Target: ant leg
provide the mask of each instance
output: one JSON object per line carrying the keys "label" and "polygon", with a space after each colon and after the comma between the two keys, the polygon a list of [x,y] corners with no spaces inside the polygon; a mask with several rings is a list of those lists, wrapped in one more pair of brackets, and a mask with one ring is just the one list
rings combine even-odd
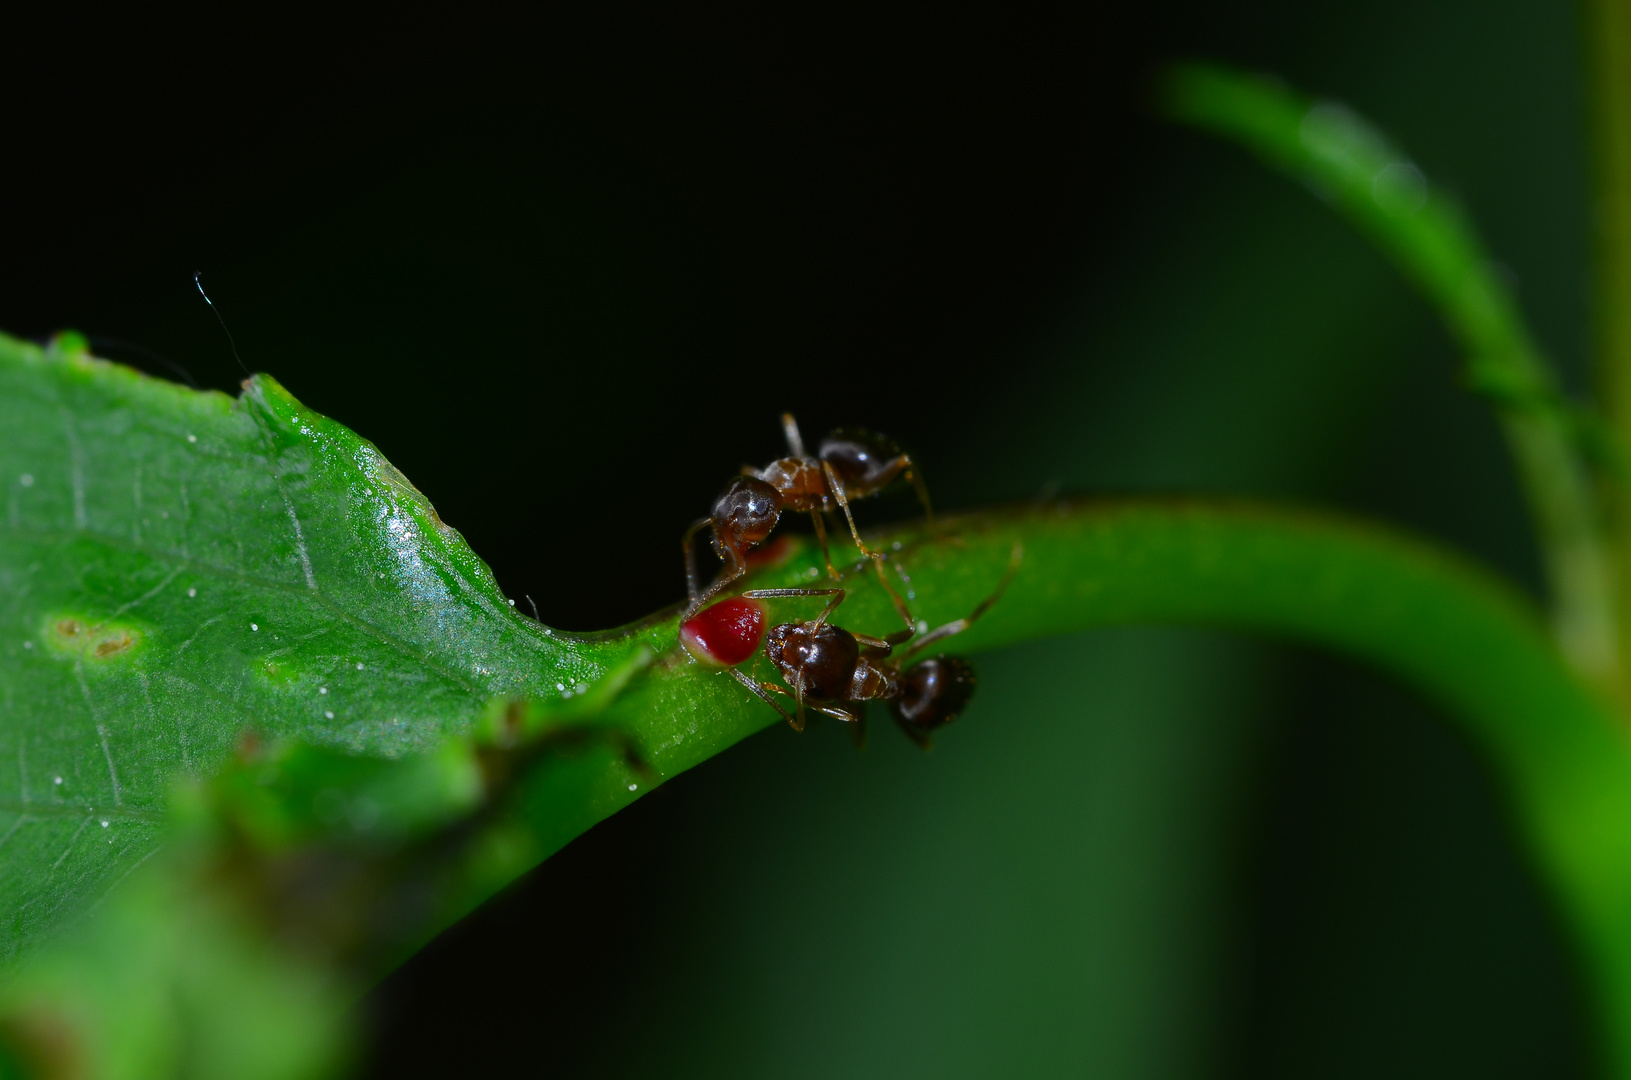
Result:
{"label": "ant leg", "polygon": [[888,581],[883,568],[885,556],[880,552],[872,556],[872,561],[879,582],[889,595],[899,616],[905,625],[905,630],[888,637],[904,641],[912,637],[916,632],[916,623],[904,601]]}
{"label": "ant leg", "polygon": [[901,453],[881,468],[876,475],[875,485],[868,488],[869,492],[879,490],[891,483],[896,476],[902,476],[913,486],[917,498],[924,510],[927,523],[933,524],[934,516],[929,496],[919,468],[909,454]]}
{"label": "ant leg", "polygon": [[864,712],[857,713],[855,722],[851,728],[852,738],[857,751],[865,750],[868,734],[866,716]]}
{"label": "ant leg", "polygon": [[[906,630],[897,632],[900,641],[905,641],[916,633],[916,623],[904,601],[889,582],[883,568],[885,556],[880,552],[871,556],[871,560],[880,584],[889,595],[898,614],[902,619]],[[889,635],[892,639],[897,635]]]}
{"label": "ant leg", "polygon": [[802,458],[806,457],[805,447],[798,426],[791,412],[782,414],[781,420],[791,456],[797,458]]}
{"label": "ant leg", "polygon": [[846,594],[845,590],[840,588],[816,589],[800,588],[778,588],[774,589],[747,590],[741,594],[744,598],[754,599],[829,596],[834,597],[827,604],[814,622],[817,627],[824,624],[833,611],[844,601]]}
{"label": "ant leg", "polygon": [[871,550],[861,540],[851,512],[843,484],[829,462],[822,461],[822,467],[828,486],[844,515],[856,545],[865,556],[876,559],[883,557],[884,553]]}
{"label": "ant leg", "polygon": [[863,649],[863,654],[871,658],[881,659],[889,656],[894,646],[907,639],[907,631],[899,631],[881,638],[851,631],[851,635]]}
{"label": "ant leg", "polygon": [[883,569],[883,563],[886,553],[869,549],[861,540],[850,509],[843,485],[830,463],[823,461],[822,466],[828,485],[844,514],[856,545],[865,556],[872,560],[879,582],[891,598],[906,627],[915,633],[916,625],[904,601],[888,581]]}
{"label": "ant leg", "polygon": [[919,729],[914,725],[899,721],[897,717],[897,723],[901,730],[920,748],[925,751],[931,750],[932,746],[929,734]]}
{"label": "ant leg", "polygon": [[688,619],[731,584],[746,575],[748,567],[738,552],[727,548],[727,566],[710,586],[688,604],[681,616],[682,620]]}
{"label": "ant leg", "polygon": [[[864,715],[836,705],[827,705],[805,702],[808,709],[850,724],[864,723]],[[762,683],[763,689],[785,696],[799,698],[797,694],[773,683]]]}
{"label": "ant leg", "polygon": [[796,722],[770,695],[767,690],[780,690],[770,684],[763,684],[759,683],[738,669],[732,668],[730,672],[734,678],[773,709],[797,731],[801,731],[803,727],[802,722]]}
{"label": "ant leg", "polygon": [[812,510],[811,515],[816,535],[821,548],[829,577],[835,580],[841,580],[841,576],[834,566],[831,559],[824,519],[821,510]]}
{"label": "ant leg", "polygon": [[699,596],[700,592],[694,563],[693,546],[693,539],[696,533],[705,527],[711,526],[711,518],[700,518],[693,522],[683,535],[682,546],[684,555],[690,611],[700,606]]}
{"label": "ant leg", "polygon": [[965,631],[989,610],[1003,595],[1018,569],[1023,557],[1023,546],[1017,542],[1012,550],[1009,566],[994,592],[986,598],[967,616],[932,630],[916,640],[900,657],[903,661],[935,642]]}
{"label": "ant leg", "polygon": [[931,526],[934,522],[934,516],[930,499],[919,469],[908,455],[902,454],[899,459],[904,463],[904,473],[906,478],[913,486],[919,501],[925,512],[926,523]]}

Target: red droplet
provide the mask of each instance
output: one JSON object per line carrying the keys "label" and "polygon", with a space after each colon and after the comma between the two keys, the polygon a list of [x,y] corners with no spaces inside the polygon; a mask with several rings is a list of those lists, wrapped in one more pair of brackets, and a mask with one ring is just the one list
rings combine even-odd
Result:
{"label": "red droplet", "polygon": [[750,658],[759,648],[764,635],[765,613],[762,605],[753,600],[736,597],[721,601],[699,612],[683,623],[679,633],[679,641],[689,654],[701,663],[721,667],[733,666]]}

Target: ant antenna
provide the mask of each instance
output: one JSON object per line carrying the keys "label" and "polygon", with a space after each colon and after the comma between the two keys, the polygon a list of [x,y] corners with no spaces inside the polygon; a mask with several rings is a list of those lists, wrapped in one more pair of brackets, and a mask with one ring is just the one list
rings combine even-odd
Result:
{"label": "ant antenna", "polygon": [[195,285],[214,313],[229,341],[235,359],[247,376],[253,376],[242,360],[236,347],[235,340],[219,311],[213,303],[201,283],[201,271],[195,271],[194,279]]}

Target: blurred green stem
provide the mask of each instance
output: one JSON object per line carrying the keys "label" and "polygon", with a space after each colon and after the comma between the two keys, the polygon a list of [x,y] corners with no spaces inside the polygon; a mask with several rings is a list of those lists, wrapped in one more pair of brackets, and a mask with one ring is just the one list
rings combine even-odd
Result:
{"label": "blurred green stem", "polygon": [[[1467,382],[1494,405],[1530,506],[1550,584],[1552,629],[1571,665],[1600,686],[1627,699],[1622,674],[1613,549],[1604,528],[1595,479],[1586,459],[1589,451],[1616,458],[1613,438],[1601,438],[1600,424],[1571,406],[1526,326],[1514,297],[1464,214],[1407,156],[1357,114],[1338,103],[1312,100],[1276,82],[1211,65],[1188,65],[1171,70],[1164,86],[1164,105],[1173,117],[1241,143],[1284,172],[1300,178],[1378,243],[1441,315],[1465,354]],[[1603,6],[1619,8],[1618,0],[1603,0]]]}
{"label": "blurred green stem", "polygon": [[[1597,263],[1597,380],[1604,411],[1621,444],[1631,446],[1631,0],[1588,0],[1586,31],[1593,79],[1592,116],[1595,143]],[[1614,535],[1622,566],[1631,566],[1631,495],[1622,484],[1612,498]],[[1631,573],[1621,573],[1621,610],[1631,610]],[[1631,653],[1624,662],[1631,667]]]}

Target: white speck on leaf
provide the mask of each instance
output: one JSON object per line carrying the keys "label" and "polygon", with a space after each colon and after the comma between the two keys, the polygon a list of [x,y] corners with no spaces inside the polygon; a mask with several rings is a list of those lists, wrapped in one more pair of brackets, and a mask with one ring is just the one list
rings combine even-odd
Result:
{"label": "white speck on leaf", "polygon": [[187,594],[189,598],[196,597],[197,593],[197,589],[194,587],[190,587]]}
{"label": "white speck on leaf", "polygon": [[63,783],[63,779],[60,775],[54,778],[53,784],[60,785]]}
{"label": "white speck on leaf", "polygon": [[325,710],[325,718],[333,720],[335,715],[333,711]]}
{"label": "white speck on leaf", "polygon": [[197,436],[194,434],[189,434],[187,437],[189,443],[197,443]]}
{"label": "white speck on leaf", "polygon": [[319,693],[325,696],[329,692],[328,687],[319,687]]}
{"label": "white speck on leaf", "polygon": [[258,624],[252,622],[250,625],[251,631],[258,631]]}
{"label": "white speck on leaf", "polygon": [[107,828],[110,826],[110,822],[105,819],[100,822],[102,828]]}
{"label": "white speck on leaf", "polygon": [[20,475],[19,480],[22,487],[31,487],[34,482],[34,477],[30,474],[24,473]]}
{"label": "white speck on leaf", "polygon": [[638,784],[630,784],[627,789],[631,792],[637,790]]}
{"label": "white speck on leaf", "polygon": [[33,641],[23,641],[23,648],[31,650],[33,647]]}
{"label": "white speck on leaf", "polygon": [[360,671],[364,670],[364,665],[361,661],[356,664],[356,670]]}
{"label": "white speck on leaf", "polygon": [[558,683],[555,684],[558,691],[564,691],[565,687],[563,683]]}

